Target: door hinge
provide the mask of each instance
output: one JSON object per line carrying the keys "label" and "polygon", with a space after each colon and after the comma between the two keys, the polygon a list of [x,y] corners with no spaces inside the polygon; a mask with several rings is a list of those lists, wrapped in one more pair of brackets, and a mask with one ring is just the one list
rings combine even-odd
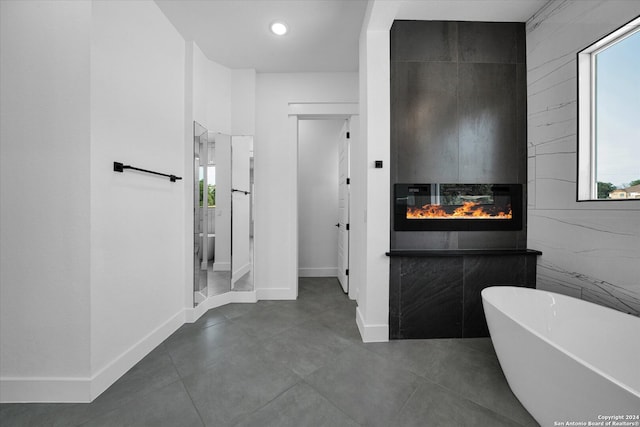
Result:
{"label": "door hinge", "polygon": [[349,185],[350,183],[350,178],[346,178],[346,184]]}
{"label": "door hinge", "polygon": [[346,226],[346,230],[349,231],[350,229],[350,224],[347,223]]}
{"label": "door hinge", "polygon": [[345,274],[347,276],[349,276],[349,269],[346,269]]}
{"label": "door hinge", "polygon": [[346,132],[346,139],[350,139],[350,132]]}

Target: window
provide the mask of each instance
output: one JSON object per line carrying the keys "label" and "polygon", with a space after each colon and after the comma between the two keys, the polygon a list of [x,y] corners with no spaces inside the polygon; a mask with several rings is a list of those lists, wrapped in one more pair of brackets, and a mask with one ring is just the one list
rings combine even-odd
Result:
{"label": "window", "polygon": [[578,53],[578,200],[612,200],[629,199],[627,194],[640,184],[640,17],[639,17]]}
{"label": "window", "polygon": [[[207,166],[207,179],[208,181],[206,194],[207,194],[208,201],[207,205],[210,209],[216,206],[215,199],[216,190],[215,181],[215,166]],[[204,168],[200,168],[200,187],[199,191],[200,199],[200,207],[204,206],[203,205],[203,200],[205,192],[203,186],[204,188]]]}

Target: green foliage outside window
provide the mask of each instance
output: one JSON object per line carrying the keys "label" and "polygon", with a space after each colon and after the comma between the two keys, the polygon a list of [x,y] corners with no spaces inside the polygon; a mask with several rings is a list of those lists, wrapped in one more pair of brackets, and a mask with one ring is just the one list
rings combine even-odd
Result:
{"label": "green foliage outside window", "polygon": [[617,187],[611,183],[605,182],[597,182],[597,187],[598,199],[608,199],[609,197],[609,193],[610,193],[618,188]]}
{"label": "green foliage outside window", "polygon": [[[215,207],[215,185],[213,185],[209,184],[207,193],[208,195],[208,207]],[[200,192],[199,190],[200,198],[200,207],[204,206],[203,205],[203,194],[204,180],[200,180]]]}
{"label": "green foliage outside window", "polygon": [[597,187],[598,199],[609,199],[609,196],[613,191],[619,189],[617,188],[623,189],[635,186],[640,184],[640,178],[632,181],[628,184],[623,184],[619,187],[611,183],[607,182],[597,182]]}

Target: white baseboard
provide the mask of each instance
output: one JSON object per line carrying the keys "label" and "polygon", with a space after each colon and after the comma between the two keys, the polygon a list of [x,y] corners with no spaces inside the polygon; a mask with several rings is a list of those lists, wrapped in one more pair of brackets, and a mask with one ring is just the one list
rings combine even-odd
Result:
{"label": "white baseboard", "polygon": [[338,277],[338,269],[334,267],[326,267],[322,268],[298,268],[298,277]]}
{"label": "white baseboard", "polygon": [[257,302],[256,291],[238,292],[231,291],[222,294],[209,297],[195,308],[185,309],[185,323],[193,323],[210,309],[222,306],[231,303],[253,303]]}
{"label": "white baseboard", "polygon": [[213,271],[231,271],[231,263],[229,262],[218,262],[214,261],[213,267]]}
{"label": "white baseboard", "polygon": [[293,300],[297,299],[296,290],[291,288],[270,288],[266,289],[256,289],[257,300]]}
{"label": "white baseboard", "polygon": [[255,290],[247,292],[230,292],[208,298],[194,308],[182,309],[111,362],[91,377],[4,377],[0,378],[0,403],[22,403],[26,402],[39,403],[87,403],[92,401],[96,398],[137,363],[185,323],[193,323],[209,309],[232,303],[257,303],[257,294]]}
{"label": "white baseboard", "polygon": [[358,306],[356,309],[356,322],[363,341],[363,342],[367,343],[374,342],[389,342],[389,324],[369,325],[365,324],[362,314]]}
{"label": "white baseboard", "polygon": [[232,272],[231,282],[234,283],[241,278],[246,274],[250,272],[251,268],[251,264],[250,263],[246,263],[246,264],[237,269],[235,272]]}
{"label": "white baseboard", "polygon": [[87,377],[82,378],[30,377],[4,377],[0,379],[0,403],[86,403],[91,401],[91,379]]}
{"label": "white baseboard", "polygon": [[192,308],[187,308],[184,310],[185,314],[185,323],[193,323],[205,313],[208,309],[207,304],[207,300],[204,300],[203,302]]}
{"label": "white baseboard", "polygon": [[0,378],[0,403],[31,402],[68,403],[88,403],[95,399],[118,379],[181,326],[184,322],[185,312],[182,309],[119,356],[114,360],[91,377],[40,377]]}
{"label": "white baseboard", "polygon": [[155,348],[184,324],[185,313],[184,308],[143,338],[113,361],[99,371],[93,376],[91,389],[92,395],[92,400],[96,398],[132,367],[141,360]]}

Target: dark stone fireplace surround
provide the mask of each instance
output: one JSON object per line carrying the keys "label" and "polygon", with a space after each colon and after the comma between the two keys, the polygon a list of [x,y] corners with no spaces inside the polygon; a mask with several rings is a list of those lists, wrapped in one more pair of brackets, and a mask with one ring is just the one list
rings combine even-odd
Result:
{"label": "dark stone fireplace surround", "polygon": [[390,339],[396,339],[488,336],[480,295],[484,287],[495,284],[535,287],[536,257],[541,253],[526,249],[526,76],[524,23],[453,22],[449,21],[394,21],[391,32],[391,190],[397,183],[497,183],[522,185],[523,226],[518,230],[484,231],[394,231],[394,194],[391,194],[390,255]]}

